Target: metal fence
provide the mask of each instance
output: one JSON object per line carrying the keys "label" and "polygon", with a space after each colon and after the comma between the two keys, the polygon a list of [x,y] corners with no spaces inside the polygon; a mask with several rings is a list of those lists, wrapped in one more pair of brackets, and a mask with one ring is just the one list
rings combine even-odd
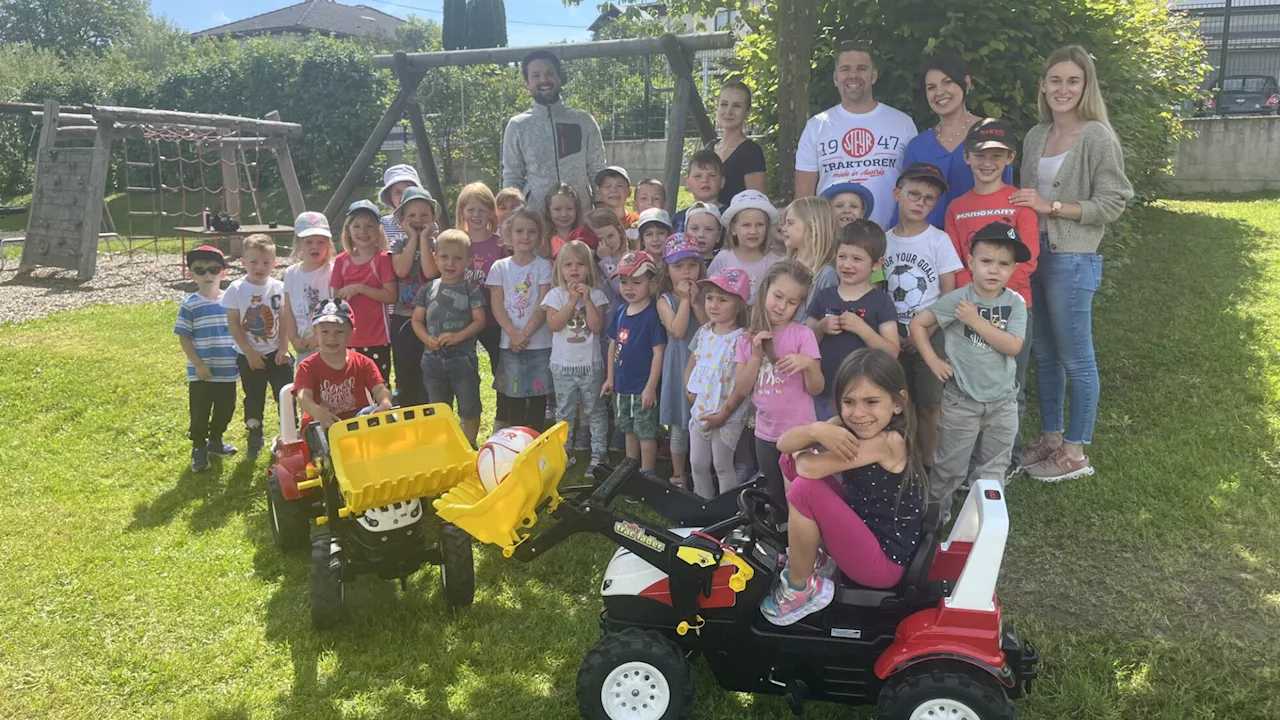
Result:
{"label": "metal fence", "polygon": [[1204,39],[1213,71],[1207,76],[1203,88],[1207,97],[1191,109],[1198,115],[1240,114],[1277,114],[1280,109],[1280,3],[1275,0],[1174,0],[1173,9],[1184,11],[1199,21],[1199,32]]}

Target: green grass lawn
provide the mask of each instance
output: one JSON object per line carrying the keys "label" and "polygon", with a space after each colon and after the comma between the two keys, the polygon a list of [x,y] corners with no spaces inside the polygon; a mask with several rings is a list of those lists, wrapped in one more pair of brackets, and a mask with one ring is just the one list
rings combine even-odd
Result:
{"label": "green grass lawn", "polygon": [[[349,591],[349,621],[322,635],[309,628],[306,556],[280,554],[271,545],[258,466],[236,458],[198,476],[189,472],[182,356],[170,331],[175,307],[96,307],[0,329],[0,496],[0,718],[576,718],[574,681],[580,660],[598,635],[598,582],[613,545],[580,535],[529,566],[506,560],[491,547],[478,551],[477,603],[456,615],[443,610],[435,568],[420,571],[404,593],[390,583],[363,578]],[[999,589],[1006,619],[1038,646],[1043,661],[1034,696],[1017,704],[1023,718],[1277,718],[1280,710],[1280,478],[1276,453],[1280,415],[1280,203],[1272,200],[1164,202],[1148,213],[1144,240],[1114,277],[1118,290],[1094,318],[1104,390],[1091,479],[1047,487],[1021,478],[1010,487],[1011,534]],[[782,701],[722,692],[699,664],[697,718],[789,718]],[[805,717],[824,719],[870,717],[869,713],[815,702]]]}

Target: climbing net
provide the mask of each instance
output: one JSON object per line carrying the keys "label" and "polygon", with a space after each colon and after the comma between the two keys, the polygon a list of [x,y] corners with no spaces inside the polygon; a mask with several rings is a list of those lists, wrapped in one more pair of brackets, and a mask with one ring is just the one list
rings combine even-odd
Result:
{"label": "climbing net", "polygon": [[[247,217],[261,223],[260,191],[262,175],[262,151],[269,138],[247,136],[235,131],[202,126],[142,124],[140,139],[125,140],[123,161],[117,175],[124,191],[128,222],[126,252],[132,258],[136,253],[148,250],[159,256],[162,239],[174,237],[177,227],[202,226],[205,210],[211,215],[225,212],[244,224]],[[247,193],[252,211],[245,204]]]}

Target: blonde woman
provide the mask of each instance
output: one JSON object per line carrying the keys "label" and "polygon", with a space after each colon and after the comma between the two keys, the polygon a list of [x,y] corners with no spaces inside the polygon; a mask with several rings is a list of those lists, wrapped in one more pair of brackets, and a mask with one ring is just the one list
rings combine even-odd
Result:
{"label": "blonde woman", "polygon": [[[1012,194],[1012,204],[1035,210],[1040,215],[1041,247],[1038,268],[1032,279],[1033,314],[1029,329],[1036,361],[1043,434],[1041,440],[1026,449],[1020,463],[1028,475],[1050,483],[1094,474],[1094,469],[1083,448],[1092,442],[1099,398],[1099,380],[1091,330],[1091,302],[1101,279],[1102,257],[1097,251],[1107,224],[1118,219],[1134,192],[1125,174],[1122,148],[1109,123],[1092,59],[1084,48],[1074,45],[1059,49],[1048,58],[1039,86],[1039,124],[1026,134],[1022,156],[1021,189]],[[1064,427],[1064,401],[1070,396],[1070,416]]]}

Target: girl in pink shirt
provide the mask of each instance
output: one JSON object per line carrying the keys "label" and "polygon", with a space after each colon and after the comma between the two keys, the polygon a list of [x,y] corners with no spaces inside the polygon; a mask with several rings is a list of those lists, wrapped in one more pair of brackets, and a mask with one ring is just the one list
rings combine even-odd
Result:
{"label": "girl in pink shirt", "polygon": [[477,337],[489,357],[491,368],[497,368],[501,329],[493,315],[490,299],[490,291],[486,283],[487,277],[495,262],[507,256],[507,250],[498,234],[497,205],[491,190],[482,182],[474,182],[463,187],[457,199],[455,217],[458,229],[467,233],[471,242],[472,266],[466,275],[469,281],[481,288],[485,300],[486,326]]}
{"label": "girl in pink shirt", "polygon": [[812,397],[822,393],[824,386],[816,337],[808,327],[795,321],[796,313],[806,299],[813,276],[809,269],[794,259],[785,259],[774,264],[761,281],[753,303],[750,329],[738,341],[734,360],[737,365],[735,383],[738,388],[753,388],[752,401],[756,408],[755,446],[760,469],[768,480],[768,490],[778,508],[786,508],[785,487],[776,443],[783,433],[794,427],[816,422]]}
{"label": "girl in pink shirt", "polygon": [[391,366],[390,338],[386,305],[395,301],[398,287],[397,277],[387,250],[388,242],[377,207],[367,199],[351,204],[343,227],[341,240],[344,250],[335,260],[329,282],[335,298],[346,300],[351,306],[354,323],[354,330],[348,346],[373,360],[385,379],[390,378]]}

